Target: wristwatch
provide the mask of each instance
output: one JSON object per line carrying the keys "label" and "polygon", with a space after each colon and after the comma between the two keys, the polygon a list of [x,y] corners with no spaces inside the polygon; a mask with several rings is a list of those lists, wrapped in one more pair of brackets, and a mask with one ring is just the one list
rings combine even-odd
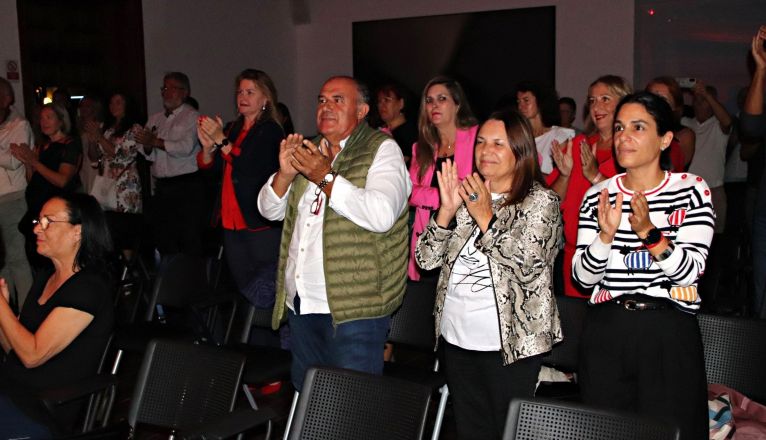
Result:
{"label": "wristwatch", "polygon": [[318,189],[323,190],[325,186],[334,181],[335,177],[338,174],[336,170],[331,169],[318,184]]}
{"label": "wristwatch", "polygon": [[663,236],[662,232],[657,228],[652,228],[647,234],[647,235],[643,240],[642,238],[642,243],[648,248],[658,243],[662,240]]}
{"label": "wristwatch", "polygon": [[675,248],[675,246],[672,242],[668,240],[666,249],[661,253],[653,257],[654,261],[660,262],[665,260],[670,257],[673,252]]}
{"label": "wristwatch", "polygon": [[224,138],[220,143],[214,143],[213,146],[213,150],[222,148],[230,144],[230,142],[228,138]]}

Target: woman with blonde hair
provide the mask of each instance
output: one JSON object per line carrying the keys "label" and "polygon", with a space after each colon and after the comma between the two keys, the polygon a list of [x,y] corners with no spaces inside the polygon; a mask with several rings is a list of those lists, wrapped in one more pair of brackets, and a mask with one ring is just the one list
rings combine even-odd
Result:
{"label": "woman with blonde hair", "polygon": [[558,193],[561,198],[561,208],[564,221],[564,247],[562,269],[557,274],[563,274],[563,292],[566,296],[587,297],[587,293],[578,289],[571,279],[571,262],[574,255],[577,235],[579,207],[584,194],[592,185],[616,174],[616,167],[612,156],[613,142],[613,123],[617,104],[621,98],[631,93],[631,87],[624,78],[613,75],[607,75],[597,78],[588,88],[588,106],[592,135],[581,134],[565,144],[555,144],[553,150],[554,160],[557,166],[546,179],[548,185]]}
{"label": "woman with blonde hair", "polygon": [[273,172],[279,169],[279,145],[285,134],[278,121],[277,102],[277,92],[272,80],[265,72],[254,69],[246,69],[238,75],[235,81],[235,95],[239,117],[224,128],[221,117],[200,116],[198,123],[198,133],[202,148],[197,157],[199,169],[224,168],[219,205],[220,213],[219,219],[224,231],[224,248],[229,268],[239,291],[258,306],[270,307],[269,301],[273,302],[274,284],[281,232],[281,225],[267,220],[260,215],[257,206],[258,192]]}
{"label": "woman with blonde hair", "polygon": [[413,145],[410,172],[413,188],[409,203],[416,209],[411,242],[410,260],[408,270],[409,278],[415,281],[420,280],[420,273],[414,260],[414,250],[418,236],[424,231],[433,211],[438,209],[440,205],[439,191],[435,173],[447,159],[451,160],[457,170],[458,178],[462,179],[473,171],[473,149],[478,126],[461,85],[454,79],[443,76],[437,76],[428,82],[423,91],[418,124],[419,135],[417,143]]}

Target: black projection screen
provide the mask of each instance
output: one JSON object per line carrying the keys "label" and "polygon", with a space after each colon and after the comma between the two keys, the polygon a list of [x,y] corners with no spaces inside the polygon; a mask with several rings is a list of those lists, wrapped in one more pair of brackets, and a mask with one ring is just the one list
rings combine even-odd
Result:
{"label": "black projection screen", "polygon": [[429,79],[441,73],[456,77],[463,85],[476,115],[484,119],[502,98],[510,92],[519,81],[534,80],[551,87],[555,87],[555,7],[543,7],[360,22],[353,23],[353,65],[355,77],[364,81],[373,89],[388,81],[395,81],[409,88],[417,99],[422,92],[422,88]]}

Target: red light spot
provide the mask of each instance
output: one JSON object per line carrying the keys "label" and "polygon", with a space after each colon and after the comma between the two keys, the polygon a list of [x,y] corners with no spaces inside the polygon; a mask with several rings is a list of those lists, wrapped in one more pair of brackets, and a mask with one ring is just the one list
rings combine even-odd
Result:
{"label": "red light spot", "polygon": [[655,10],[652,8],[647,11],[648,15],[652,16],[655,15]]}

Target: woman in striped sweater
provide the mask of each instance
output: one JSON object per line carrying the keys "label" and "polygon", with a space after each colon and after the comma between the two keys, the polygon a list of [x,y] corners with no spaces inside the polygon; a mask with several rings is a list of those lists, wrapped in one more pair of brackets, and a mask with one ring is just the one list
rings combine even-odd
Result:
{"label": "woman in striped sweater", "polygon": [[681,427],[682,439],[698,439],[707,437],[707,414],[706,381],[700,333],[694,313],[699,309],[700,301],[696,288],[698,277],[702,275],[714,227],[714,214],[709,189],[703,179],[692,174],[665,172],[659,163],[673,139],[673,116],[671,107],[661,98],[646,91],[624,97],[616,110],[614,137],[617,161],[627,172],[593,186],[585,195],[580,211],[577,248],[573,262],[573,279],[592,291],[581,347],[580,381],[585,403],[634,411],[667,420]]}

